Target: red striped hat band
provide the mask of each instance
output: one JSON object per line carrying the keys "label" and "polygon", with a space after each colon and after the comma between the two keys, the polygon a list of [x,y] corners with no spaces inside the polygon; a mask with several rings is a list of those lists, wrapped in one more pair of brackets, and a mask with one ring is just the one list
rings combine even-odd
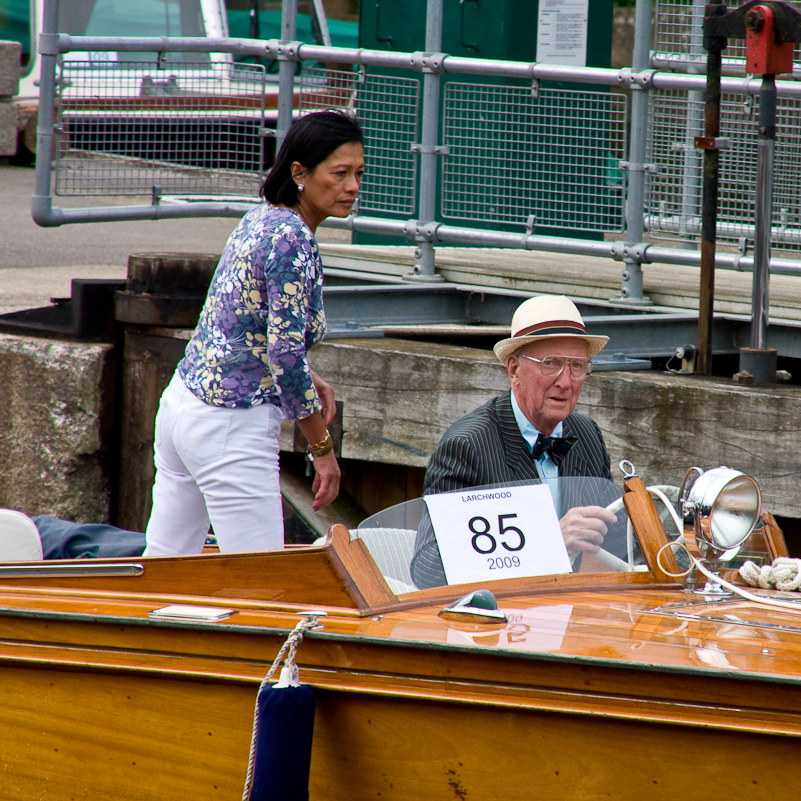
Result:
{"label": "red striped hat band", "polygon": [[554,321],[547,321],[533,325],[518,331],[513,334],[514,337],[534,335],[575,335],[577,334],[586,336],[587,332],[585,327],[582,323],[572,320],[558,320]]}

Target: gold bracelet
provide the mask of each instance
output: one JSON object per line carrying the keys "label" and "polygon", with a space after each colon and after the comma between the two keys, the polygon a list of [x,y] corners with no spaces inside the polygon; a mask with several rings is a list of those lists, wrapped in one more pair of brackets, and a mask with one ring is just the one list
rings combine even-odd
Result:
{"label": "gold bracelet", "polygon": [[324,456],[333,450],[334,446],[330,433],[327,430],[324,439],[317,443],[307,445],[307,452],[314,457]]}

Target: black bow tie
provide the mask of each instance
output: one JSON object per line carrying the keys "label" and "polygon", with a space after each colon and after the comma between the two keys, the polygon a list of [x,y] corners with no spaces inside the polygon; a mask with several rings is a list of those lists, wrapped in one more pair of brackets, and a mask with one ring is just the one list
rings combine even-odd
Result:
{"label": "black bow tie", "polygon": [[544,452],[549,452],[552,459],[558,468],[569,451],[577,441],[577,437],[554,437],[546,436],[540,433],[534,446],[532,452],[532,459],[539,459]]}

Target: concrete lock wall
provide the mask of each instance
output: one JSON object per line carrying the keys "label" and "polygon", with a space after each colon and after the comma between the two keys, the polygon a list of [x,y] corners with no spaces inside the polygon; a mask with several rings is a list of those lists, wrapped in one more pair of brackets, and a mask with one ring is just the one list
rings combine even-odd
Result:
{"label": "concrete lock wall", "polygon": [[111,506],[110,473],[113,468],[113,445],[110,441],[109,410],[113,388],[112,350],[110,345],[62,342],[0,334],[0,506],[19,510],[31,515],[47,514],[72,520],[103,522],[108,520]]}
{"label": "concrete lock wall", "polygon": [[[622,458],[631,460],[646,483],[679,485],[687,468],[695,464],[704,469],[725,465],[752,475],[761,485],[766,509],[786,517],[801,518],[801,496],[798,491],[801,474],[801,388],[790,386],[743,387],[723,379],[651,371],[594,373],[585,383],[577,410],[592,416],[602,429],[612,460],[613,478],[622,479],[618,464]],[[383,340],[367,345],[357,340],[321,343],[310,353],[313,367],[334,384],[344,404],[342,456],[423,467],[446,427],[464,413],[509,387],[507,373],[490,352],[428,343]]]}
{"label": "concrete lock wall", "polygon": [[[115,511],[114,471],[121,471],[120,486],[128,489],[127,504],[140,517],[148,507],[152,465],[152,425],[159,394],[182,347],[181,336],[159,337],[157,331],[126,346],[125,384],[130,389],[117,401],[114,392],[116,370],[111,346],[58,342],[0,335],[0,432],[0,505],[82,521],[106,521]],[[730,466],[754,476],[761,485],[766,509],[784,517],[801,518],[801,499],[797,491],[801,469],[801,390],[795,386],[741,387],[728,381],[652,371],[595,373],[586,381],[578,409],[593,417],[603,430],[612,459],[614,477],[621,479],[617,463],[629,458],[647,483],[679,484],[688,466]],[[424,467],[445,428],[462,414],[509,387],[505,370],[489,351],[410,341],[383,339],[325,341],[311,352],[312,365],[334,385],[343,404],[342,458],[407,467]],[[136,428],[124,460],[114,438],[113,418],[126,430]],[[282,435],[282,449],[292,450],[292,428],[287,425]]]}

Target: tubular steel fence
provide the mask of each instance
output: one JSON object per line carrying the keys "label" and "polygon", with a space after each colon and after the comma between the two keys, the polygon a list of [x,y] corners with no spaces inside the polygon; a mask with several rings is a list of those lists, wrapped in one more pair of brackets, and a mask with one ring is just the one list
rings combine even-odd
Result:
{"label": "tubular steel fence", "polygon": [[[652,63],[659,68],[703,73],[705,69],[705,51],[703,47],[703,33],[702,26],[705,4],[696,0],[682,0],[678,2],[667,2],[656,0],[655,6],[654,45]],[[744,42],[740,40],[731,40],[723,55],[724,70],[730,75],[746,75]],[[801,10],[801,2],[790,0],[790,4]],[[796,77],[801,77],[801,70],[796,70]],[[735,3],[729,7],[736,7]]]}
{"label": "tubular steel fence", "polygon": [[334,107],[351,109],[356,113],[365,131],[365,160],[370,166],[363,181],[359,199],[359,212],[379,214],[383,212],[412,215],[416,210],[417,159],[412,147],[419,139],[421,84],[420,79],[373,74],[367,69],[345,71],[311,67],[303,71],[301,82],[300,110],[304,112]]}
{"label": "tubular steel fence", "polygon": [[[687,92],[666,91],[651,93],[651,128],[649,138],[649,159],[659,171],[649,176],[648,207],[645,226],[653,238],[694,242],[699,239],[701,220],[701,158],[693,146],[693,137],[703,135],[703,100],[688,99]],[[752,245],[754,237],[755,203],[754,182],[757,160],[757,141],[754,134],[758,113],[759,99],[749,95],[734,96],[727,94],[721,106],[721,127],[730,142],[729,148],[722,151],[718,214],[718,240],[724,244]],[[777,127],[782,133],[777,139],[773,191],[772,248],[778,251],[798,251],[801,247],[801,173],[797,166],[801,157],[801,108],[799,99],[785,98],[777,109]]]}
{"label": "tubular steel fence", "polygon": [[128,62],[125,70],[92,67],[88,61],[64,61],[60,71],[60,89],[57,106],[56,131],[55,193],[62,196],[244,195],[249,198],[257,196],[264,159],[263,119],[265,115],[265,71],[261,66],[202,62],[169,66],[160,78],[152,63]]}
{"label": "tubular steel fence", "polygon": [[[704,105],[702,92],[696,89],[656,90],[650,93],[648,160],[654,167],[647,180],[646,229],[653,239],[694,243],[700,239],[701,214],[702,159],[693,145],[694,137],[704,135]],[[750,81],[725,83],[721,111],[721,132],[730,142],[729,148],[721,152],[721,176],[718,212],[718,239],[722,244],[737,245],[744,251],[753,247],[756,208],[754,183],[757,167],[757,123],[759,116],[758,77]],[[773,183],[772,250],[790,252],[801,250],[801,172],[797,167],[801,153],[801,100],[796,96],[779,97],[777,105],[777,134]],[[655,46],[651,61],[654,66],[686,73],[704,72],[706,57],[702,42],[703,3],[693,0],[681,2],[657,2],[655,14]],[[745,76],[745,55],[742,41],[732,40],[723,52],[724,73]],[[801,80],[801,72],[796,71],[792,78]],[[794,4],[801,11],[801,1]],[[800,89],[801,81],[794,81]]]}
{"label": "tubular steel fence", "polygon": [[[638,1],[634,68],[621,70],[449,57],[428,41],[426,54],[325,47],[286,40],[72,37],[56,33],[58,0],[47,0],[43,40],[39,153],[34,217],[42,226],[98,220],[239,215],[256,199],[262,176],[294,113],[334,107],[353,109],[365,127],[367,171],[356,215],[331,225],[414,240],[424,255],[414,270],[433,274],[433,259],[424,256],[438,242],[590,254],[624,261],[620,300],[645,302],[635,274],[649,260],[697,266],[701,220],[702,159],[693,139],[703,134],[705,53],[700,35],[705,5],[697,0],[657,4],[654,13],[654,50],[648,51],[652,12],[650,0]],[[721,134],[732,144],[722,155],[718,234],[723,242],[740,247],[740,255],[719,252],[717,266],[753,269],[746,253],[753,239],[759,79],[742,77],[742,48],[735,42],[725,53]],[[801,145],[801,80],[780,80],[772,244],[789,255],[801,248],[801,172],[797,168]],[[152,197],[151,206],[54,209],[52,195],[124,195]],[[128,63],[125,73],[80,57],[88,50],[151,54],[149,63]],[[282,67],[278,84],[257,64],[234,64],[232,55],[277,59]],[[801,261],[773,258],[772,271],[801,275]],[[165,195],[189,196],[200,202],[164,205]],[[310,60],[326,66],[307,67],[295,78],[297,62]],[[541,83],[556,80],[581,86],[556,89]],[[669,247],[642,242],[644,232]],[[56,152],[53,184],[49,153]],[[182,61],[167,58],[172,53],[184,53]],[[284,0],[290,17],[294,0]],[[634,89],[632,101],[622,89]]]}
{"label": "tubular steel fence", "polygon": [[619,165],[626,157],[627,97],[605,92],[546,89],[533,92],[531,88],[452,82],[446,85],[442,118],[444,146],[448,148],[442,167],[442,219],[466,222],[480,220],[528,227],[565,228],[590,232],[623,231],[623,172]]}

